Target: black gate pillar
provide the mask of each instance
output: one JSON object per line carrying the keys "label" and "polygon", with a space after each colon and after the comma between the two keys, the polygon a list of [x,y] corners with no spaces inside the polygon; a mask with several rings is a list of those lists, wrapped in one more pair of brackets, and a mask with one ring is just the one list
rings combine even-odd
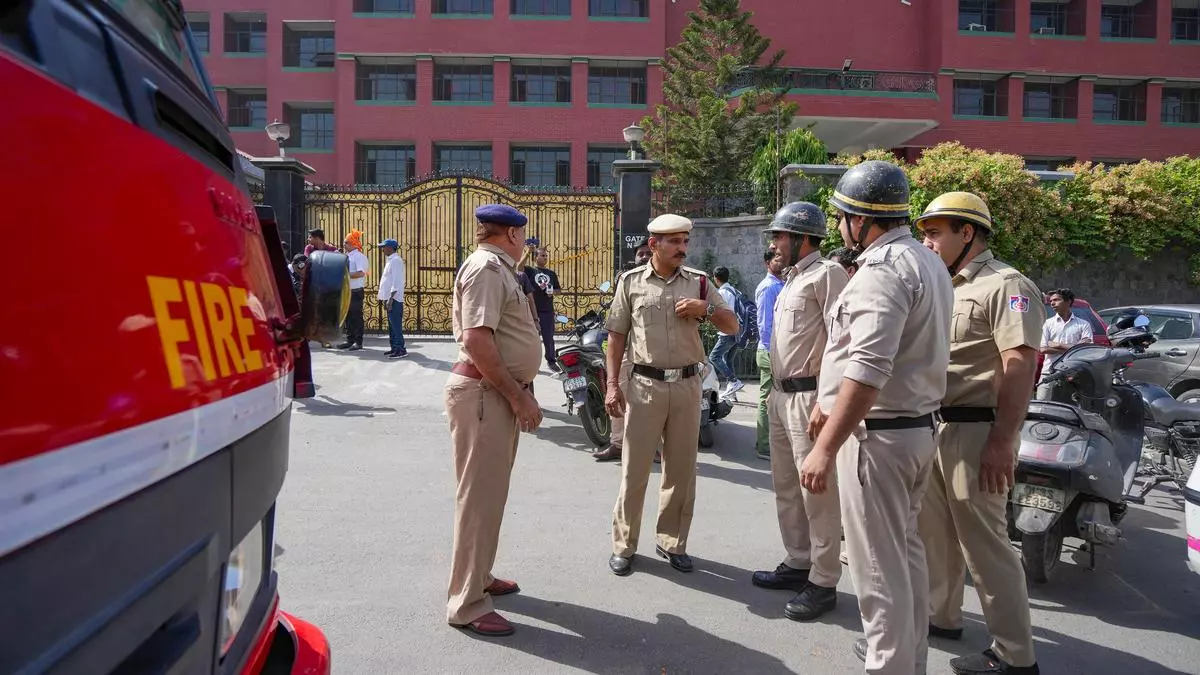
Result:
{"label": "black gate pillar", "polygon": [[303,252],[307,235],[304,204],[305,177],[316,172],[314,168],[295,158],[283,156],[252,158],[252,163],[264,171],[264,204],[273,208],[289,258],[297,253]]}
{"label": "black gate pillar", "polygon": [[613,160],[612,173],[619,181],[617,226],[618,230],[617,261],[618,269],[622,269],[627,262],[632,260],[636,251],[638,240],[647,236],[647,226],[651,218],[652,202],[651,180],[654,174],[662,165],[658,162],[640,159]]}

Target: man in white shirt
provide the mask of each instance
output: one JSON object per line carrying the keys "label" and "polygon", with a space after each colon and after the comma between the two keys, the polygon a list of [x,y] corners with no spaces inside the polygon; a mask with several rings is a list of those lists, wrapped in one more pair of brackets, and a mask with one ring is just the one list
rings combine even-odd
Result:
{"label": "man in white shirt", "polygon": [[362,250],[362,232],[354,229],[345,239],[345,250],[347,251],[351,293],[349,310],[346,322],[347,340],[337,348],[352,351],[362,349],[365,324],[363,315],[366,275],[369,268],[369,260]]}
{"label": "man in white shirt", "polygon": [[387,239],[378,245],[387,257],[379,284],[378,299],[384,306],[388,317],[390,349],[385,355],[390,358],[404,358],[407,354],[403,333],[403,304],[405,277],[405,263],[398,253],[398,242],[393,239]]}
{"label": "man in white shirt", "polygon": [[1092,343],[1094,338],[1092,327],[1088,321],[1072,314],[1072,307],[1075,297],[1071,290],[1063,288],[1050,291],[1049,302],[1055,314],[1044,322],[1042,333],[1041,348],[1042,353],[1057,360],[1058,356],[1077,344]]}
{"label": "man in white shirt", "polygon": [[[735,376],[730,359],[730,353],[736,345],[738,335],[736,331],[732,334],[727,334],[717,330],[717,339],[709,355],[709,359],[713,364],[720,379],[724,379],[727,383],[726,389],[722,392],[722,396],[728,396],[744,388],[744,384]],[[736,300],[740,292],[729,282],[730,272],[727,267],[719,266],[713,270],[713,281],[722,297],[731,309],[736,308]]]}

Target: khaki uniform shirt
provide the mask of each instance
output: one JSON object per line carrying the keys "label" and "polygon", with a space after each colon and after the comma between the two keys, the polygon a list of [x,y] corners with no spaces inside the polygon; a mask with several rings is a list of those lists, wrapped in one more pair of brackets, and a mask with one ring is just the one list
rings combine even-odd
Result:
{"label": "khaki uniform shirt", "polygon": [[[689,298],[700,299],[701,279],[706,276],[702,271],[682,266],[668,279],[664,279],[655,272],[651,264],[626,272],[619,280],[617,291],[606,322],[609,331],[626,335],[633,363],[664,369],[680,368],[705,361],[705,353],[699,332],[700,320],[679,318],[674,309],[678,301]],[[707,302],[719,309],[729,307],[712,282],[707,280]]]}
{"label": "khaki uniform shirt", "polygon": [[815,376],[819,373],[827,339],[825,318],[850,279],[842,265],[822,258],[819,252],[812,252],[792,267],[775,306],[773,329],[770,344],[771,368],[773,376],[776,380]]}
{"label": "khaki uniform shirt", "polygon": [[915,417],[938,410],[946,392],[946,376],[949,360],[951,312],[954,300],[951,280],[941,258],[913,238],[907,227],[901,227],[883,234],[858,257],[859,267],[829,314],[828,344],[819,384],[819,403],[825,412],[831,411],[844,377],[881,390],[867,418]]}
{"label": "khaki uniform shirt", "polygon": [[1014,268],[997,260],[989,249],[976,257],[953,278],[954,300],[951,328],[951,350],[946,392],[943,404],[947,406],[996,407],[998,399],[998,380],[995,375],[1002,370],[1001,352],[1023,346],[1038,349],[1041,340],[1044,312],[1041,293],[1035,284]]}
{"label": "khaki uniform shirt", "polygon": [[453,334],[460,347],[458,359],[471,364],[471,358],[462,347],[464,330],[485,327],[492,329],[501,361],[508,369],[513,378],[521,383],[530,383],[536,377],[542,358],[542,346],[540,337],[528,306],[528,300],[515,274],[515,262],[506,252],[487,243],[479,245],[464,261],[457,275],[454,286],[452,316]]}

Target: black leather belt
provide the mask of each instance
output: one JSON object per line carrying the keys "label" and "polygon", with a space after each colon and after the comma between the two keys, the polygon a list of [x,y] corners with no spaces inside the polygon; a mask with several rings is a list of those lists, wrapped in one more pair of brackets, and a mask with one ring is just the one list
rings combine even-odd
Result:
{"label": "black leather belt", "polygon": [[699,364],[693,364],[682,368],[674,369],[662,369],[651,366],[639,364],[634,364],[632,369],[633,373],[641,375],[662,381],[669,382],[673,382],[692,377],[698,374],[700,370]]}
{"label": "black leather belt", "polygon": [[932,429],[934,426],[934,415],[931,413],[916,417],[878,418],[869,418],[865,420],[866,429],[870,431],[891,430],[922,428],[928,427]]}
{"label": "black leather belt", "polygon": [[940,408],[936,414],[939,422],[950,423],[990,423],[995,421],[995,412],[994,408],[982,407],[951,406]]}
{"label": "black leather belt", "polygon": [[810,377],[792,378],[776,380],[774,384],[775,388],[786,393],[793,393],[815,391],[817,387],[818,379],[815,375]]}

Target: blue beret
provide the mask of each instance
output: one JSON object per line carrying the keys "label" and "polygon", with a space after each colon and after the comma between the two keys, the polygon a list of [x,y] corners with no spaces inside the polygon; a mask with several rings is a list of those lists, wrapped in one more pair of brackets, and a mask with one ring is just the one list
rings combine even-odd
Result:
{"label": "blue beret", "polygon": [[475,216],[478,221],[506,226],[518,227],[525,226],[528,218],[511,206],[500,204],[488,204],[477,207],[475,211]]}

